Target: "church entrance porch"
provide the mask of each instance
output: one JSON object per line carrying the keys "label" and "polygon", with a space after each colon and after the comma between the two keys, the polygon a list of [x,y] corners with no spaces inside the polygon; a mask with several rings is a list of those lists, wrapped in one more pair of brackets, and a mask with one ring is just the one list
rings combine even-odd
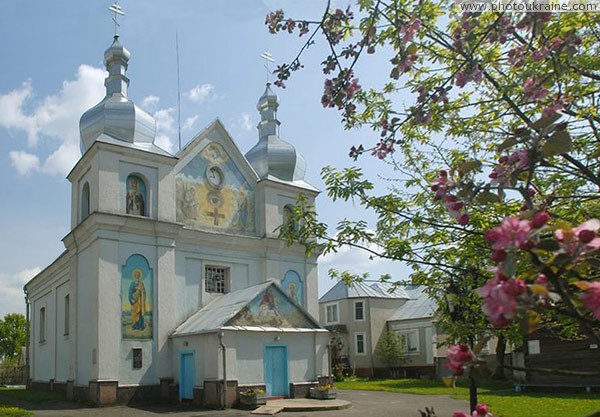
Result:
{"label": "church entrance porch", "polygon": [[288,355],[287,346],[277,345],[266,345],[264,352],[264,378],[266,387],[267,395],[272,397],[279,396],[289,396],[288,367]]}

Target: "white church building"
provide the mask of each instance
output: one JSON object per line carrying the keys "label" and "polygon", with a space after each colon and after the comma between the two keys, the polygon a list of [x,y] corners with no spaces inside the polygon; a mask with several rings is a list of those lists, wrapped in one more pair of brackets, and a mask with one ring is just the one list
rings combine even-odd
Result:
{"label": "white church building", "polygon": [[186,401],[209,407],[233,406],[242,390],[252,387],[265,389],[269,396],[304,397],[310,385],[329,374],[328,332],[318,325],[317,258],[307,258],[302,245],[287,246],[276,231],[300,193],[313,202],[319,191],[304,181],[305,163],[293,146],[279,138],[278,100],[268,84],[257,105],[261,116],[258,143],[244,156],[219,120],[210,124],[174,156],[155,145],[155,121],[127,97],[128,80],[126,73],[130,54],[116,38],[103,57],[108,73],[105,98],[80,118],[82,156],[67,177],[72,185],[71,230],[63,239],[66,250],[25,286],[30,320],[29,357],[31,386],[65,392],[69,398],[82,399],[100,405],[159,398]]}

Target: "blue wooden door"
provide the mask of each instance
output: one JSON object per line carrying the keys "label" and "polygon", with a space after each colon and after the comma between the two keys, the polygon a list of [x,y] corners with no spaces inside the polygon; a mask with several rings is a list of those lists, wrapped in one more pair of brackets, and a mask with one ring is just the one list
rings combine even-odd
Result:
{"label": "blue wooden door", "polygon": [[264,364],[265,370],[265,382],[267,394],[271,396],[288,396],[289,391],[288,380],[287,346],[265,346]]}
{"label": "blue wooden door", "polygon": [[180,378],[179,390],[180,396],[180,400],[193,400],[193,390],[195,383],[195,365],[194,354],[191,352],[187,353],[181,353],[180,358],[180,370],[179,374]]}

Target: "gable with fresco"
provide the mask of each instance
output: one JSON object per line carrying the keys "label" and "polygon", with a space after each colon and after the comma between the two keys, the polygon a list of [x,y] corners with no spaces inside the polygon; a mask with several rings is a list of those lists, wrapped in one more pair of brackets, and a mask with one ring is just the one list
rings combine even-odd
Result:
{"label": "gable with fresco", "polygon": [[254,190],[234,163],[222,145],[212,141],[196,155],[176,176],[177,221],[195,228],[210,228],[240,234],[254,234],[255,230],[254,207]]}
{"label": "gable with fresco", "polygon": [[227,323],[227,325],[234,326],[256,326],[269,327],[292,328],[303,328],[314,329],[319,327],[316,323],[309,319],[305,312],[294,303],[281,291],[275,285],[271,285],[258,295]]}

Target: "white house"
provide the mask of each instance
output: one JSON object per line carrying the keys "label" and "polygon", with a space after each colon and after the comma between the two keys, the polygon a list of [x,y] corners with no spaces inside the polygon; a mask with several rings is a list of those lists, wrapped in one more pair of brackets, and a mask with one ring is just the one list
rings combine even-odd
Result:
{"label": "white house", "polygon": [[208,406],[231,405],[244,387],[265,387],[270,396],[302,396],[309,384],[328,373],[328,333],[311,317],[318,314],[316,257],[306,258],[303,246],[287,247],[274,230],[282,223],[287,209],[302,192],[312,203],[319,192],[304,180],[305,162],[292,145],[279,139],[278,100],[268,85],[257,106],[261,116],[258,143],[244,157],[220,121],[215,120],[174,156],[155,145],[155,121],[126,97],[129,80],[126,75],[130,53],[120,44],[117,35],[103,58],[108,72],[105,98],[80,118],[82,156],[68,176],[72,185],[71,230],[63,239],[66,251],[25,286],[31,320],[30,337],[30,384],[65,391],[69,397],[82,398],[100,405],[139,399],[173,397],[181,401],[193,401]]}

